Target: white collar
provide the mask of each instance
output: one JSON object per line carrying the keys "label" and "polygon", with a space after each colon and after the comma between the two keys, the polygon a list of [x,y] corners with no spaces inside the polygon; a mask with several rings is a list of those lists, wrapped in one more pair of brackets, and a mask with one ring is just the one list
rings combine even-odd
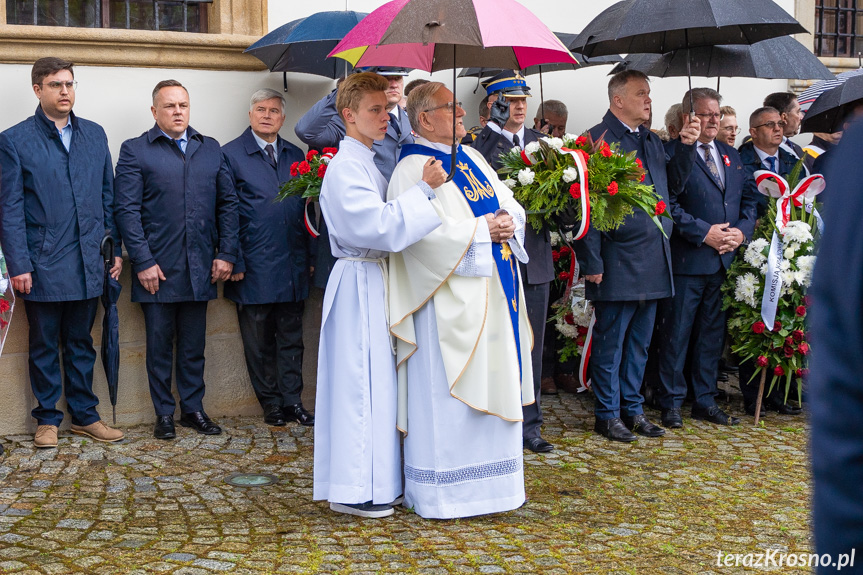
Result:
{"label": "white collar", "polygon": [[[771,156],[771,155],[757,147],[753,142],[753,147],[755,151],[762,163],[765,163],[767,158]],[[776,158],[778,165],[779,155],[779,149],[772,156]]]}
{"label": "white collar", "polygon": [[517,133],[513,133],[503,129],[499,127],[496,123],[492,122],[488,122],[486,125],[492,129],[495,133],[502,135],[512,144],[513,142],[513,136],[516,135],[519,137],[520,146],[523,147],[524,145],[524,139],[525,127],[523,123],[521,127]]}
{"label": "white collar", "polygon": [[267,145],[272,145],[275,151],[278,141],[278,136],[275,142],[270,143],[261,138],[252,130],[251,132],[256,142],[261,149],[261,150],[265,150]]}
{"label": "white collar", "polygon": [[415,143],[443,152],[450,153],[452,148],[451,144],[444,144],[430,141],[420,136],[415,139]]}

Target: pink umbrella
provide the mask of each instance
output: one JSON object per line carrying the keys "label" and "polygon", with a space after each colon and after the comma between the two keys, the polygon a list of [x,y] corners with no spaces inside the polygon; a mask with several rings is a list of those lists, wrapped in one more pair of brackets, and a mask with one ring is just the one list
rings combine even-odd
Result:
{"label": "pink umbrella", "polygon": [[514,0],[392,0],[374,11],[350,31],[328,56],[347,60],[357,67],[374,66],[395,66],[422,69],[430,72],[458,67],[488,67],[522,69],[535,65],[555,63],[579,64],[561,41],[531,12]]}

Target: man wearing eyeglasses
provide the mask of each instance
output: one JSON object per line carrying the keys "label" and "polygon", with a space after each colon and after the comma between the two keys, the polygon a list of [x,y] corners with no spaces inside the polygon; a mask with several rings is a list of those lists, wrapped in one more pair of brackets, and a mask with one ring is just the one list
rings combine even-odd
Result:
{"label": "man wearing eyeglasses", "polygon": [[753,173],[758,170],[768,170],[787,178],[798,159],[781,146],[785,138],[786,123],[777,109],[770,107],[762,107],[752,113],[749,120],[751,140],[741,145],[739,149],[739,153],[747,173],[747,185],[749,193],[755,197],[758,203],[757,212],[758,217],[763,216],[767,208],[767,197],[757,192]]}
{"label": "man wearing eyeglasses", "polygon": [[[696,144],[697,157],[688,176],[678,179],[685,172],[677,170],[671,172],[669,209],[674,222],[671,246],[674,294],[664,316],[658,319],[660,326],[660,344],[659,367],[662,422],[666,427],[683,427],[681,409],[687,390],[684,368],[689,347],[693,345],[690,377],[695,397],[691,413],[693,418],[721,425],[736,425],[740,420],[727,414],[716,404],[718,366],[724,341],[724,316],[720,289],[739,246],[751,237],[755,224],[755,198],[746,192],[746,173],[737,150],[717,139],[722,118],[720,93],[708,88],[696,88],[687,93],[683,100],[683,113],[689,115],[690,111],[701,120],[703,128]],[[671,162],[680,161],[678,153]]]}
{"label": "man wearing eyeglasses", "polygon": [[[103,288],[104,272],[100,243],[107,232],[115,238],[115,250],[111,275],[118,279],[122,266],[120,240],[113,221],[114,182],[112,164],[105,132],[99,125],[76,116],[72,111],[76,99],[73,63],[57,58],[43,58],[34,63],[31,73],[33,90],[39,102],[34,115],[0,134],[0,240],[5,254],[12,286],[25,304],[29,326],[29,371],[31,387],[39,405],[31,411],[38,425],[33,444],[38,448],[56,448],[58,429],[64,414],[55,407],[64,389],[73,432],[106,442],[122,440],[124,434],[103,424],[97,411],[98,399],[91,389],[96,353],[90,336]],[[60,347],[63,351],[65,386],[60,371]]]}
{"label": "man wearing eyeglasses", "polygon": [[775,108],[780,114],[781,120],[786,122],[783,133],[783,140],[780,146],[785,150],[791,154],[797,159],[803,158],[805,154],[801,146],[791,140],[790,137],[797,135],[800,130],[801,123],[804,115],[802,111],[796,95],[792,92],[777,92],[769,95],[764,99],[763,106]]}
{"label": "man wearing eyeglasses", "polygon": [[717,139],[724,142],[730,146],[735,147],[737,137],[741,131],[738,124],[736,110],[730,106],[723,106],[719,109],[722,116],[720,123],[719,133]]}

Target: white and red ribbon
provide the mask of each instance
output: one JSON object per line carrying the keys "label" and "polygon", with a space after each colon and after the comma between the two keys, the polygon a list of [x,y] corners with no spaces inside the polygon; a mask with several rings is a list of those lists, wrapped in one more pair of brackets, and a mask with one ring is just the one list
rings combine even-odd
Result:
{"label": "white and red ribbon", "polygon": [[594,310],[591,315],[591,319],[589,323],[581,356],[578,374],[580,386],[576,391],[578,393],[588,390],[591,385],[591,381],[588,375],[589,361],[591,353],[592,341],[592,334],[596,319]]}
{"label": "white and red ribbon", "polygon": [[317,229],[314,223],[314,219],[318,219],[315,217],[310,216],[309,209],[311,205],[314,210],[314,204],[318,204],[311,198],[307,198],[304,208],[304,220],[305,226],[308,232],[311,236],[315,238],[319,237],[320,233]]}
{"label": "white and red ribbon", "polygon": [[580,200],[582,211],[582,218],[578,229],[572,237],[576,240],[582,239],[586,234],[589,228],[590,220],[590,211],[589,190],[588,173],[582,157],[578,151],[563,147],[560,151],[572,157],[578,174],[578,182],[581,188]]}

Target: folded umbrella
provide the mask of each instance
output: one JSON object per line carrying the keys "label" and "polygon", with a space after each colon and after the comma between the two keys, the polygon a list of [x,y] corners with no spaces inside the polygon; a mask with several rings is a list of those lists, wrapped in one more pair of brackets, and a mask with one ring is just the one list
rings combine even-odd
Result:
{"label": "folded umbrella", "polygon": [[102,240],[101,248],[105,269],[103,287],[103,292],[100,298],[104,309],[101,345],[101,358],[106,377],[113,414],[113,423],[116,424],[116,409],[118,390],[119,358],[119,319],[116,304],[122,289],[121,285],[110,274],[110,270],[113,266],[115,246],[113,238],[109,235]]}

